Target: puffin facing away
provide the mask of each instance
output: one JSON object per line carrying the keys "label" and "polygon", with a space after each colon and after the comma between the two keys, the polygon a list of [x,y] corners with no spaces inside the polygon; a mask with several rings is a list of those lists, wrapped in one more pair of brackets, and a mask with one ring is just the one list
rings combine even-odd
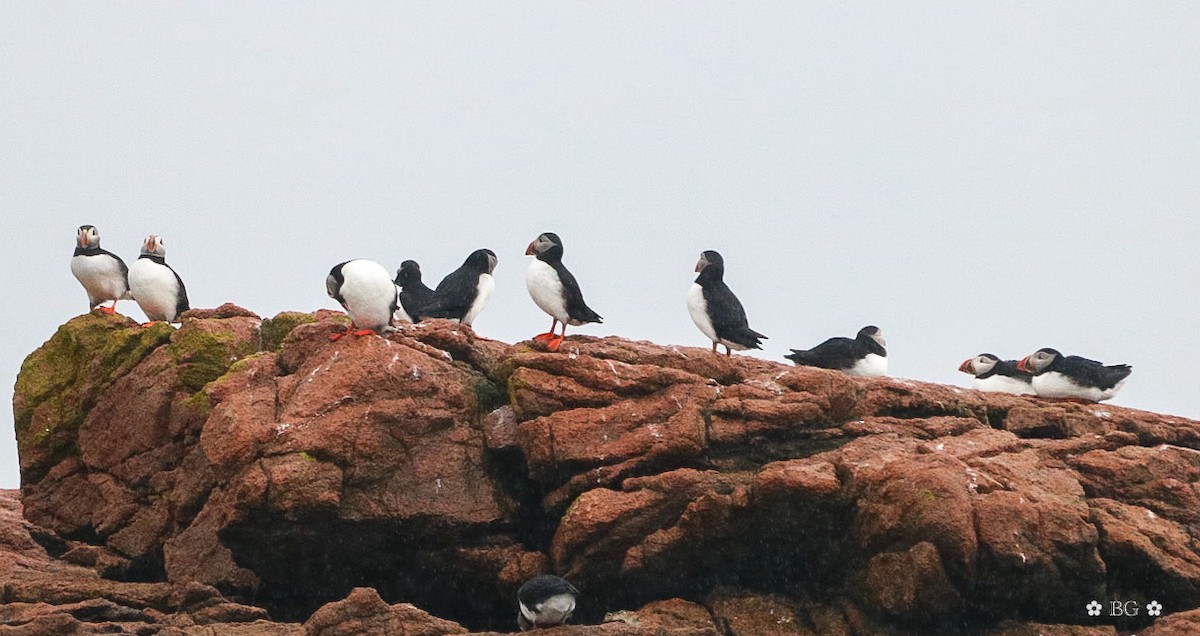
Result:
{"label": "puffin facing away", "polygon": [[394,313],[398,306],[398,299],[395,285],[383,265],[367,259],[357,259],[338,264],[331,269],[326,280],[327,294],[339,302],[352,320],[346,332],[332,335],[329,339],[334,340],[351,333],[358,336],[384,332],[390,329]]}
{"label": "puffin facing away", "polygon": [[723,258],[718,252],[710,250],[702,253],[694,271],[699,273],[688,293],[688,310],[695,324],[713,343],[711,352],[716,353],[718,343],[725,346],[727,356],[731,355],[731,350],[761,349],[760,341],[768,337],[750,329],[743,306],[723,280],[724,267]]}
{"label": "puffin facing away", "polygon": [[538,628],[562,625],[569,619],[575,608],[576,596],[580,593],[575,587],[562,578],[551,575],[539,575],[525,582],[518,590],[518,623],[522,631]]}
{"label": "puffin facing away", "polygon": [[[563,245],[557,234],[548,232],[540,235],[527,246],[526,254],[535,257],[527,270],[526,277],[527,288],[536,305],[553,318],[550,332],[536,335],[533,339],[547,342],[547,349],[556,352],[564,339],[567,325],[578,326],[588,323],[602,323],[602,317],[586,305],[580,288],[575,278],[562,263]],[[562,322],[562,335],[555,336],[555,327]]]}
{"label": "puffin facing away", "polygon": [[150,235],[143,244],[140,255],[129,270],[128,276],[130,293],[150,321],[177,322],[179,315],[190,308],[185,286],[178,274],[165,261],[166,248],[162,237]]}
{"label": "puffin facing away", "polygon": [[1027,371],[1018,369],[1018,362],[1014,360],[1001,360],[998,356],[988,353],[982,353],[963,362],[959,367],[959,371],[975,375],[974,385],[975,389],[986,392],[1002,392],[1023,395],[1031,395],[1036,393],[1032,386],[1032,374]]}
{"label": "puffin facing away", "polygon": [[854,339],[842,337],[831,338],[808,350],[792,350],[793,354],[784,356],[799,366],[810,366],[836,370],[851,375],[872,377],[885,375],[887,370],[886,342],[880,329],[875,326],[866,326],[859,330]]}
{"label": "puffin facing away", "polygon": [[[89,311],[99,306],[103,313],[114,314],[117,300],[129,298],[128,268],[121,258],[101,248],[98,230],[93,225],[81,225],[77,231],[76,245],[71,263],[71,272],[84,287],[89,299]],[[111,306],[100,306],[109,300],[113,301]]]}
{"label": "puffin facing away", "polygon": [[423,283],[419,264],[411,259],[402,262],[394,280],[394,285],[398,288],[400,307],[396,313],[397,317],[408,322],[419,322],[425,317],[424,308],[431,301],[434,291]]}
{"label": "puffin facing away", "polygon": [[1018,369],[1032,373],[1032,386],[1039,397],[1078,399],[1088,401],[1100,401],[1112,398],[1120,389],[1133,370],[1126,364],[1106,366],[1099,362],[1078,356],[1064,356],[1053,348],[1043,348],[1021,360],[1018,364]]}
{"label": "puffin facing away", "polygon": [[423,310],[418,312],[425,318],[448,318],[469,326],[484,308],[495,288],[495,282],[492,274],[497,264],[497,257],[491,249],[478,249],[470,254],[460,267],[446,276],[433,292],[432,297]]}

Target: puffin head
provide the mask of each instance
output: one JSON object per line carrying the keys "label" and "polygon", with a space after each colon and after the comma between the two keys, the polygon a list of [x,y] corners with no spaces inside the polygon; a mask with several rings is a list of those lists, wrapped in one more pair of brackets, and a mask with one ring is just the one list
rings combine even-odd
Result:
{"label": "puffin head", "polygon": [[1022,359],[1018,364],[1018,369],[1036,375],[1045,372],[1062,354],[1056,350],[1051,348],[1042,348],[1036,352]]}
{"label": "puffin head", "polygon": [[403,288],[406,285],[410,285],[421,281],[421,272],[419,264],[413,260],[406,260],[401,263],[400,269],[396,273],[395,284]]}
{"label": "puffin head", "polygon": [[99,247],[100,237],[97,229],[91,225],[83,225],[78,228],[77,235],[77,246],[81,248]]}
{"label": "puffin head", "polygon": [[977,376],[984,375],[989,371],[1000,361],[998,357],[989,353],[982,353],[963,362],[960,366],[959,371]]}
{"label": "puffin head", "polygon": [[165,257],[166,252],[165,243],[162,237],[150,234],[144,242],[141,251],[141,255],[149,255]]}
{"label": "puffin head", "polygon": [[859,330],[857,336],[860,338],[869,338],[873,340],[882,347],[886,348],[886,341],[882,333],[881,329],[873,325],[868,325]]}
{"label": "puffin head", "polygon": [[694,271],[698,273],[709,267],[714,265],[719,266],[723,269],[723,258],[718,252],[711,250],[707,250],[702,253]]}
{"label": "puffin head", "polygon": [[549,253],[556,248],[561,255],[562,243],[557,234],[550,232],[541,234],[527,246],[526,255],[538,256]]}

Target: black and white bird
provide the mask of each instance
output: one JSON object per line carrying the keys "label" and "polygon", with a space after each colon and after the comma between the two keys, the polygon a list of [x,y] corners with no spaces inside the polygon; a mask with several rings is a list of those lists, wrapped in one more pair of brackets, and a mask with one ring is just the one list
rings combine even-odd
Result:
{"label": "black and white bird", "polygon": [[139,257],[130,268],[128,274],[130,294],[138,304],[150,322],[160,321],[177,322],[179,315],[190,308],[185,286],[181,278],[165,261],[166,248],[162,237],[151,235],[144,241]]}
{"label": "black and white bird", "polygon": [[1032,385],[1039,397],[1079,399],[1089,401],[1102,401],[1114,397],[1132,372],[1131,366],[1124,364],[1107,366],[1100,362],[1077,356],[1064,356],[1054,348],[1044,348],[1020,360],[1018,368],[1033,374]]}
{"label": "black and white bird", "polygon": [[1031,395],[1036,393],[1032,386],[1032,374],[1018,368],[1018,360],[1001,360],[998,356],[988,353],[982,353],[963,362],[959,367],[959,371],[972,374],[975,378],[974,383],[974,389],[986,392],[1001,392],[1022,395]]}
{"label": "black and white bird", "polygon": [[579,591],[567,581],[554,575],[539,575],[525,582],[518,590],[518,623],[522,631],[538,628],[559,626],[563,624],[572,616]]}
{"label": "black and white bird", "polygon": [[391,329],[393,315],[398,306],[398,296],[395,285],[388,272],[382,265],[368,259],[355,259],[338,264],[331,269],[326,280],[327,294],[339,302],[351,319],[351,324],[346,332],[332,335],[330,339],[334,340],[351,333],[358,336],[385,332]]}
{"label": "black and white bird", "polygon": [[699,274],[688,292],[687,302],[690,315],[701,332],[713,342],[712,352],[716,353],[718,344],[725,345],[727,357],[732,350],[761,349],[760,341],[768,337],[750,329],[743,305],[723,281],[724,265],[722,256],[716,251],[709,250],[702,253],[695,269]]}
{"label": "black and white bird", "polygon": [[875,326],[866,326],[859,330],[855,338],[837,337],[831,338],[808,350],[791,350],[792,354],[784,356],[799,366],[809,366],[837,370],[850,375],[873,377],[886,375],[888,364],[885,340],[881,330]]}
{"label": "black and white bird", "polygon": [[397,271],[394,283],[398,290],[400,307],[396,311],[397,320],[412,322],[420,322],[425,317],[424,310],[432,299],[434,291],[423,283],[421,270],[417,261],[407,260],[402,262],[400,267]]}
{"label": "black and white bird", "polygon": [[420,313],[427,318],[445,318],[455,320],[465,325],[471,325],[486,305],[496,285],[492,274],[497,264],[497,256],[491,249],[478,249],[470,254],[460,267],[443,278],[434,291],[432,297]]}
{"label": "black and white bird", "polygon": [[[83,225],[78,228],[75,248],[71,263],[71,272],[84,287],[89,299],[89,310],[100,306],[101,311],[107,314],[113,314],[118,300],[129,298],[128,268],[121,258],[101,248],[98,230],[93,225]],[[111,306],[101,306],[109,300],[113,301]]]}
{"label": "black and white bird", "polygon": [[[586,305],[578,282],[562,262],[563,246],[561,239],[554,233],[547,232],[540,235],[527,246],[526,255],[535,256],[526,273],[527,290],[536,305],[552,317],[552,326],[549,332],[536,335],[533,339],[547,342],[547,348],[551,351],[557,351],[564,338],[567,325],[578,326],[588,323],[602,323],[602,317]],[[562,326],[562,334],[555,336],[555,329],[560,322]]]}

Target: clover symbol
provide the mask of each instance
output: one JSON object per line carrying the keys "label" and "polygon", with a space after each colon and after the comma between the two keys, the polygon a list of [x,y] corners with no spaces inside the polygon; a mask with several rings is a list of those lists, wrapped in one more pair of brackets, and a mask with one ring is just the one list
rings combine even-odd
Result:
{"label": "clover symbol", "polygon": [[1103,606],[1097,600],[1093,600],[1086,606],[1087,612],[1089,616],[1099,616],[1101,612]]}
{"label": "clover symbol", "polygon": [[1156,600],[1152,600],[1146,607],[1147,612],[1149,616],[1156,617],[1160,616],[1162,611],[1162,605]]}

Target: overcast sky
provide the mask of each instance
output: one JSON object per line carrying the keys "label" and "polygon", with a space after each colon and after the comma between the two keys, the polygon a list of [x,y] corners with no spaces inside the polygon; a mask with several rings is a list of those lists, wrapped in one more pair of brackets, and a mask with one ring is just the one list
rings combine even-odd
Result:
{"label": "overcast sky", "polygon": [[[8,400],[21,360],[88,303],[68,267],[77,225],[96,224],[105,247],[132,262],[145,235],[160,234],[196,308],[234,302],[261,314],[338,307],[323,291],[329,267],[349,258],[372,258],[393,270],[406,258],[418,259],[431,286],[479,246],[498,253],[495,296],[475,325],[480,334],[515,342],[550,326],[524,290],[525,245],[542,231],[556,231],[565,241],[565,261],[605,323],[567,331],[707,347],[686,311],[685,298],[700,251],[715,248],[726,257],[726,281],[742,300],[753,328],[770,336],[759,356],[772,359],[873,322],[885,330],[893,376],[970,386],[957,365],[982,350],[1013,358],[1045,346],[1135,368],[1116,404],[1200,418],[1197,247],[1200,237],[1200,6],[1193,2],[815,3],[771,2],[256,3],[0,3],[0,204],[8,336],[0,345],[0,383]],[[0,421],[0,488],[18,485],[11,412]],[[134,302],[122,302],[119,310],[142,321]]]}

